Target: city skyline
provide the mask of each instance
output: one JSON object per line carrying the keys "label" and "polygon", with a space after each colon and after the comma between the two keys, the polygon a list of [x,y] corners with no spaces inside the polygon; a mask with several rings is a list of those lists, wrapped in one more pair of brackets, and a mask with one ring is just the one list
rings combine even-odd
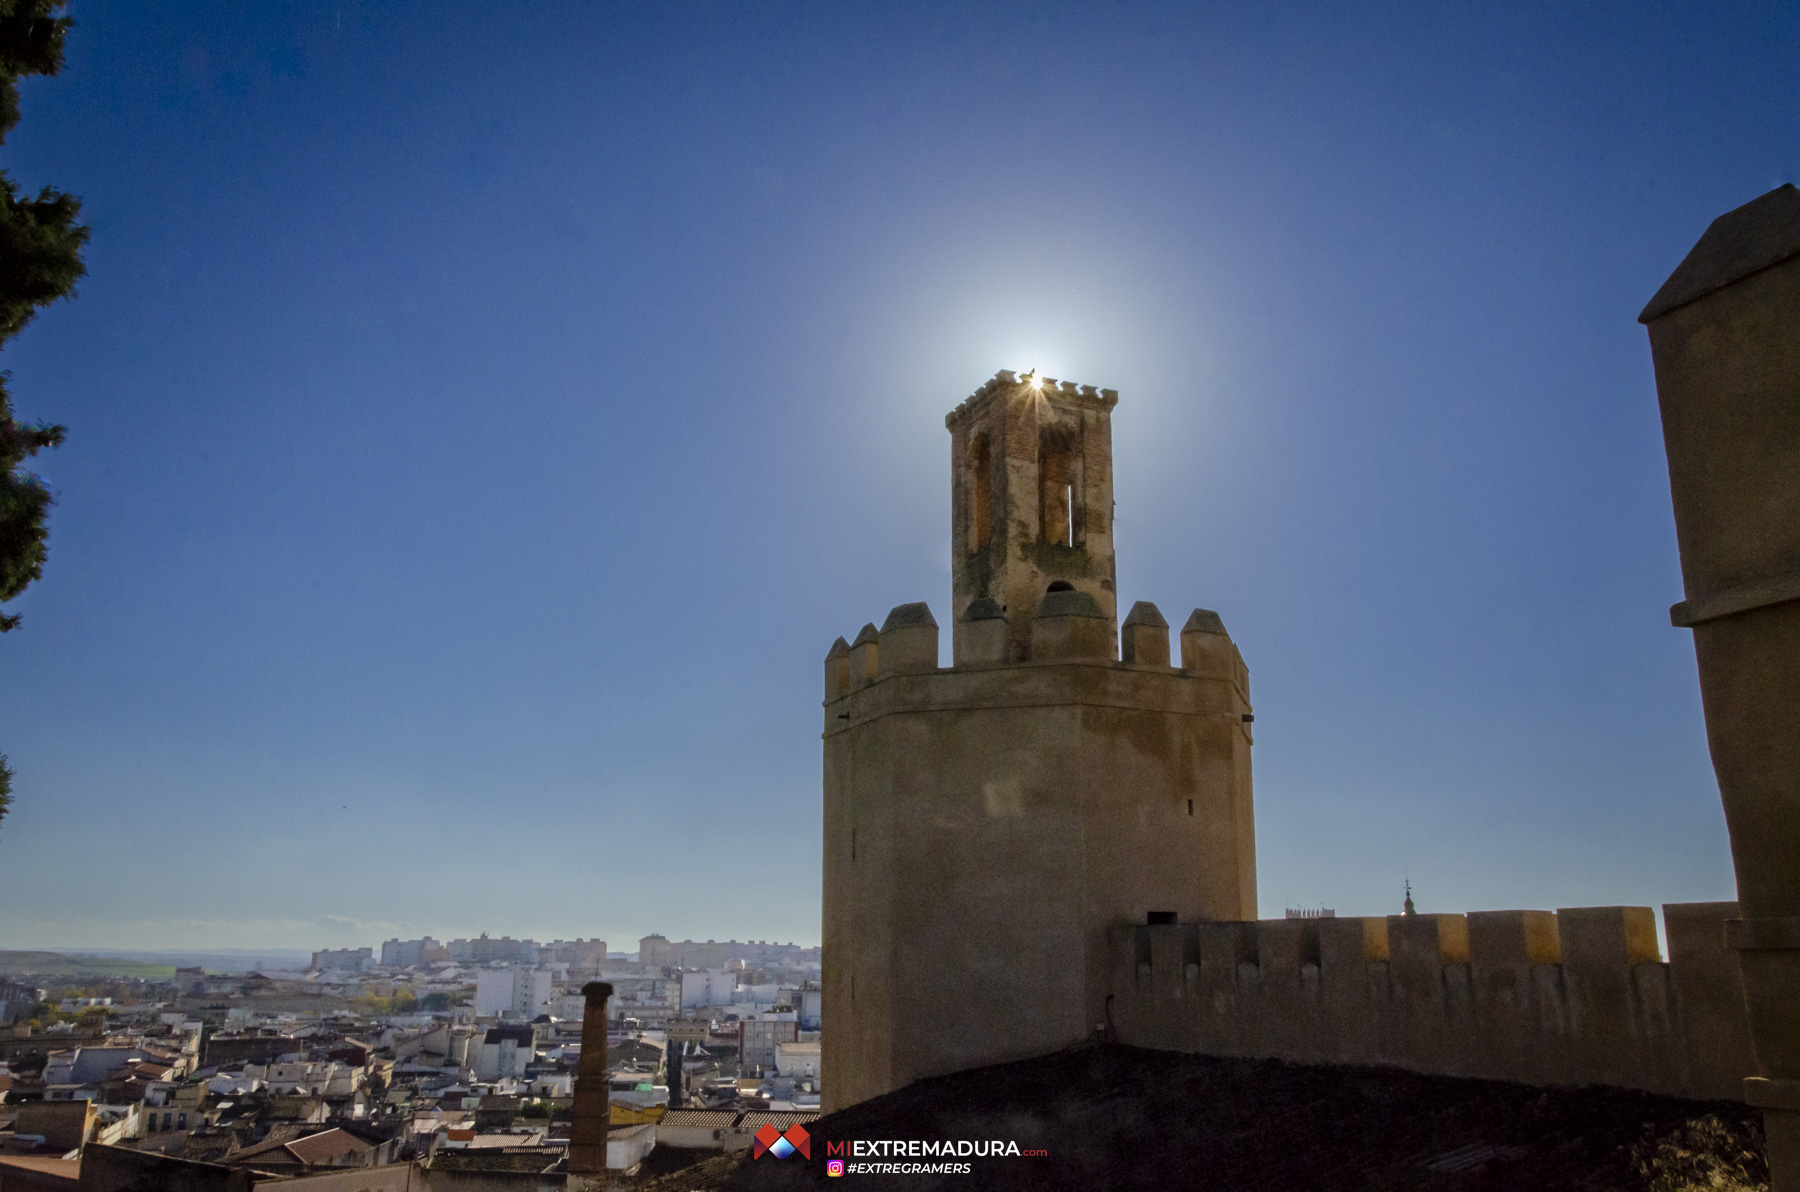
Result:
{"label": "city skyline", "polygon": [[1729,900],[1735,887],[1686,633],[1668,625],[1681,589],[1649,351],[1635,315],[1712,218],[1794,177],[1800,118],[1784,97],[1800,16],[1788,9],[1628,13],[1447,9],[1402,22],[1317,5],[1255,15],[1175,6],[669,10],[334,5],[252,13],[224,3],[157,12],[79,4],[62,75],[28,81],[3,165],[27,190],[50,181],[82,197],[94,233],[79,297],[45,312],[6,352],[20,415],[68,424],[67,444],[32,461],[57,490],[45,578],[7,608],[25,621],[0,639],[0,746],[19,776],[0,834],[0,948],[337,948],[503,921],[516,937],[746,936],[819,943],[820,663],[833,639],[916,599],[950,626],[948,410],[1003,367],[1114,388],[1119,602],[1218,610],[1251,670],[1260,914],[1327,905],[1344,915],[1398,912],[1405,880],[1425,911]]}

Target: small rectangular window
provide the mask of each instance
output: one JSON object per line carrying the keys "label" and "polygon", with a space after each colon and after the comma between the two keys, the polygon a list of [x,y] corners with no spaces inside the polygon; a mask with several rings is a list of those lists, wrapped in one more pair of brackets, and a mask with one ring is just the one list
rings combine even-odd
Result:
{"label": "small rectangular window", "polygon": [[1187,813],[1191,818],[1194,813],[1194,804],[1191,798],[1187,800]]}

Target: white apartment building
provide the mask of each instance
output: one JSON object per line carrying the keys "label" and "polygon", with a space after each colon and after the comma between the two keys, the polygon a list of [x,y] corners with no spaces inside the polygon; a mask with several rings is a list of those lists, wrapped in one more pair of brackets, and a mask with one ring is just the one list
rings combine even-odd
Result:
{"label": "white apartment building", "polygon": [[359,972],[372,966],[374,962],[373,949],[366,947],[361,948],[320,950],[313,953],[311,965],[313,969],[324,971],[340,971]]}
{"label": "white apartment building", "polygon": [[775,1069],[779,1044],[798,1042],[798,1028],[797,1015],[792,1012],[759,1013],[740,1021],[739,1053],[740,1063],[746,1070],[769,1071]]}
{"label": "white apartment building", "polygon": [[523,1077],[535,1054],[535,1041],[532,1029],[524,1025],[488,1027],[476,1037],[480,1041],[472,1041],[468,1049],[467,1064],[478,1081],[494,1081],[509,1077]]}
{"label": "white apartment building", "polygon": [[685,1016],[700,1007],[731,1005],[738,987],[738,973],[720,968],[681,973],[681,988],[680,1009]]}
{"label": "white apartment building", "polygon": [[390,939],[382,944],[380,964],[384,967],[397,968],[418,965],[428,959],[449,959],[449,953],[443,944],[428,936],[413,940]]}
{"label": "white apartment building", "polygon": [[781,1042],[776,1045],[775,1071],[778,1075],[798,1079],[818,1079],[822,1043],[815,1041],[801,1042]]}
{"label": "white apartment building", "polygon": [[246,1064],[243,1071],[245,1079],[252,1081],[261,1080],[272,1094],[295,1093],[327,1097],[351,1095],[364,1084],[364,1070],[336,1061],[273,1063],[265,1065]]}
{"label": "white apartment building", "polygon": [[547,1012],[547,1003],[552,999],[554,974],[550,969],[512,967],[480,970],[477,974],[475,1008],[476,1017],[497,1016],[528,1021]]}

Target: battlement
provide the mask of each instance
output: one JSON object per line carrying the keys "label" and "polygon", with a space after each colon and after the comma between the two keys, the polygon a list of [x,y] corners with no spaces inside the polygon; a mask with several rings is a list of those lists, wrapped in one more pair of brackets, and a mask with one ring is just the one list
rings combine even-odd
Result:
{"label": "battlement", "polygon": [[1118,401],[1118,391],[1048,377],[1036,378],[1037,384],[1021,379],[1013,370],[1000,370],[953,409],[946,417],[946,427],[954,431],[959,423],[967,419],[976,408],[992,400],[998,395],[1031,389],[1059,399],[1081,401],[1109,411]]}
{"label": "battlement", "polygon": [[865,624],[852,644],[837,637],[825,657],[824,698],[828,705],[894,676],[1020,669],[1075,662],[1227,682],[1241,707],[1242,724],[1250,724],[1248,669],[1217,612],[1195,608],[1180,633],[1180,664],[1172,666],[1169,625],[1153,602],[1138,601],[1116,636],[1092,596],[1066,585],[1054,585],[1039,602],[1031,622],[1028,658],[1014,658],[1008,649],[1007,625],[998,602],[989,596],[972,601],[954,630],[953,666],[937,666],[940,628],[926,601],[901,604],[890,611],[879,630],[872,622]]}
{"label": "battlement", "polygon": [[1599,907],[1354,918],[1308,917],[1248,922],[1198,922],[1116,926],[1110,933],[1109,1025],[1122,1042],[1150,1048],[1310,1062],[1392,1065],[1420,1072],[1552,1084],[1605,1084],[1689,1097],[1742,1099],[1742,1074],[1752,1069],[1749,1028],[1736,956],[1725,947],[1725,922],[1738,916],[1737,903],[1664,905],[1670,959],[1661,957],[1649,907]]}

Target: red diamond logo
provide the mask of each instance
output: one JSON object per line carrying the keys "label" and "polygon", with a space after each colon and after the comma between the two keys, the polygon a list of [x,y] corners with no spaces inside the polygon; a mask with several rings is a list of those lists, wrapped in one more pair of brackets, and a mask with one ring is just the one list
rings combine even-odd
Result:
{"label": "red diamond logo", "polygon": [[780,1133],[770,1124],[765,1123],[756,1133],[753,1137],[753,1158],[759,1158],[773,1146],[781,1137]]}

